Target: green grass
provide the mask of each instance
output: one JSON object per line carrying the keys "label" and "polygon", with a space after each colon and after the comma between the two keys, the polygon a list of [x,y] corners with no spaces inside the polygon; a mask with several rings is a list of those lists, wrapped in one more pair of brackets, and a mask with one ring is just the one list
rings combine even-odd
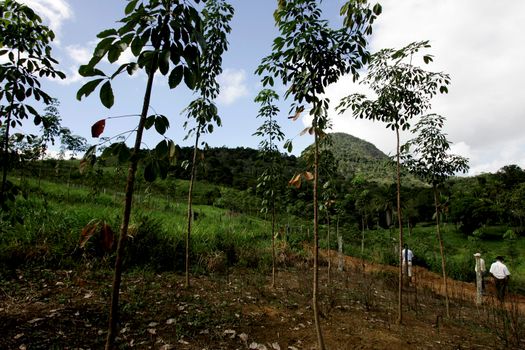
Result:
{"label": "green grass", "polygon": [[[93,193],[89,188],[68,186],[51,182],[29,179],[23,184],[29,197],[17,199],[17,211],[24,218],[24,223],[6,226],[0,240],[0,259],[10,262],[6,266],[16,267],[26,261],[34,263],[56,266],[74,263],[73,259],[63,259],[73,256],[83,227],[93,220],[104,220],[118,233],[122,212],[123,197],[116,192],[110,193]],[[135,194],[131,222],[132,226],[138,227],[137,237],[132,237],[129,242],[129,251],[136,255],[136,259],[130,258],[129,265],[135,265],[135,260],[157,269],[183,269],[184,244],[187,228],[187,202],[176,202],[154,192]],[[194,205],[193,209],[198,216],[192,226],[191,244],[192,261],[204,263],[203,257],[214,251],[235,251],[231,258],[231,263],[242,262],[242,258],[251,255],[264,261],[263,254],[256,253],[257,249],[265,253],[270,243],[269,223],[261,218],[247,216],[225,209],[204,205]],[[211,188],[202,184],[201,188]]]}
{"label": "green grass", "polygon": [[[467,237],[452,225],[445,223],[441,228],[447,266],[447,275],[453,278],[466,281],[474,281],[475,277],[474,268],[475,262],[473,254],[479,251],[485,259],[488,270],[497,255],[504,255],[509,269],[512,275],[510,285],[510,289],[521,293],[525,292],[525,237],[519,237],[513,241],[497,240],[474,240]],[[404,232],[404,240],[413,251],[418,262],[422,265],[437,273],[441,273],[441,256],[435,226],[427,225],[421,225],[414,228],[411,235],[405,227]],[[374,262],[396,264],[397,260],[397,243],[398,233],[397,229],[392,231],[388,230],[373,230],[366,232],[366,239],[364,256]],[[346,254],[361,256],[360,244],[354,239],[345,250]],[[507,230],[503,226],[502,231]]]}
{"label": "green grass", "polygon": [[[29,196],[25,199],[21,197],[17,200],[16,210],[24,219],[23,225],[2,223],[0,240],[0,260],[8,270],[26,263],[40,264],[45,267],[69,267],[82,261],[75,255],[82,228],[93,219],[105,220],[117,234],[121,222],[123,199],[122,189],[108,189],[95,192],[88,186],[70,185],[29,178],[25,178],[22,184]],[[218,189],[225,195],[214,202],[222,207],[199,204],[194,205],[194,211],[199,217],[193,222],[191,240],[191,260],[195,271],[206,271],[208,259],[213,256],[223,256],[228,265],[235,264],[248,267],[267,269],[271,262],[271,249],[270,222],[261,216],[241,214],[234,206],[245,207],[256,203],[256,199],[246,194],[204,183],[197,183],[198,194]],[[184,266],[184,256],[187,210],[186,198],[182,196],[175,201],[165,184],[160,183],[152,187],[142,185],[137,189],[134,198],[131,224],[139,229],[129,241],[129,266],[148,267],[158,270],[182,270]],[[445,223],[442,227],[448,275],[454,278],[471,282],[474,278],[474,252],[481,251],[489,268],[495,256],[504,255],[512,275],[510,288],[525,293],[525,238],[519,237],[513,241],[469,239],[452,225]],[[397,261],[397,230],[368,230],[365,235],[365,251],[361,253],[361,233],[356,226],[340,227],[346,254],[365,258],[378,263],[395,265]],[[404,236],[420,263],[436,272],[441,272],[441,260],[434,225],[418,225],[410,232],[405,228]],[[284,221],[291,226],[287,245],[299,254],[303,248],[303,242],[312,240],[311,222],[287,216]],[[320,226],[321,247],[327,247],[325,225]],[[330,247],[337,250],[335,227],[332,227]],[[189,184],[184,181],[175,181],[179,193],[185,193],[183,187]],[[105,260],[110,268],[113,256]],[[491,228],[491,232],[497,232],[497,228]],[[282,221],[277,227],[284,227]]]}

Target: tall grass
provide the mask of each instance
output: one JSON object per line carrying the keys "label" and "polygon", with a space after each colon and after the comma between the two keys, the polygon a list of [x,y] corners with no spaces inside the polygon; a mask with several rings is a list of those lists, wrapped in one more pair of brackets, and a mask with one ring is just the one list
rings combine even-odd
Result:
{"label": "tall grass", "polygon": [[[23,224],[13,224],[3,223],[0,241],[0,260],[7,269],[14,269],[29,263],[53,267],[69,267],[82,262],[82,256],[86,256],[85,252],[80,251],[78,245],[81,231],[91,220],[104,220],[117,232],[120,220],[122,199],[114,193],[92,193],[91,189],[84,187],[71,187],[46,181],[29,180],[25,184],[28,196],[17,201],[16,210],[24,219]],[[270,227],[267,221],[257,217],[251,217],[226,209],[197,204],[194,208],[195,218],[192,239],[192,258],[196,263],[196,269],[205,270],[210,253],[221,252],[226,258],[227,265],[239,264],[252,267],[258,267],[269,263]],[[183,241],[187,206],[154,192],[142,193],[138,196],[132,218],[132,229],[126,263],[128,267],[145,266],[158,270],[183,270]],[[110,262],[112,257],[107,258]]]}
{"label": "tall grass", "polygon": [[[117,233],[122,209],[123,198],[118,189],[113,188],[94,192],[90,186],[71,185],[41,180],[25,177],[23,185],[28,197],[17,200],[15,211],[24,219],[23,225],[3,222],[0,228],[0,263],[8,270],[30,263],[56,267],[69,267],[82,262],[78,245],[81,229],[93,219],[106,221]],[[257,213],[252,207],[256,204],[256,199],[245,193],[237,198],[233,189],[224,190],[210,184],[199,183],[196,188],[204,197],[217,190],[222,197],[214,199],[214,205],[196,204],[194,208],[195,218],[191,244],[192,264],[197,271],[209,271],[214,266],[222,268],[234,265],[265,269],[271,260],[270,247],[271,242],[269,222],[263,217],[241,213],[242,207],[249,207],[248,213]],[[137,229],[130,240],[127,266],[148,266],[157,270],[183,270],[183,265],[181,248],[185,230],[186,206],[185,197],[181,196],[179,201],[170,191],[170,186],[178,188],[179,193],[184,193],[185,181],[177,181],[170,183],[155,183],[153,187],[144,183],[137,190],[131,224]],[[512,275],[509,287],[511,292],[525,293],[525,239],[520,237],[511,241],[468,239],[452,225],[443,225],[443,234],[449,277],[466,281],[475,281],[473,253],[480,251],[489,267],[496,255],[504,255]],[[365,249],[361,253],[361,231],[355,226],[340,227],[344,240],[344,254],[365,258],[376,263],[396,265],[398,261],[396,229],[369,230],[365,234]],[[406,240],[415,254],[416,263],[438,273],[441,271],[439,248],[433,225],[420,225],[413,228],[411,235],[407,235]],[[294,217],[282,217],[278,227],[281,239],[286,241],[285,248],[294,253],[302,254],[304,243],[312,238],[311,222]],[[327,248],[326,227],[321,227],[321,247]],[[335,238],[330,248],[335,249]],[[333,237],[336,230],[332,227]]]}

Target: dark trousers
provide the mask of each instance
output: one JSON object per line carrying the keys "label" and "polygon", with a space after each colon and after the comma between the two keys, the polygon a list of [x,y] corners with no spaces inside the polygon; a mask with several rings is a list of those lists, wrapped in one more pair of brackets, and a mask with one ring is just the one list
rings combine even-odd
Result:
{"label": "dark trousers", "polygon": [[497,292],[497,297],[499,301],[503,302],[505,297],[507,286],[507,278],[500,279],[496,278],[495,279],[495,285]]}

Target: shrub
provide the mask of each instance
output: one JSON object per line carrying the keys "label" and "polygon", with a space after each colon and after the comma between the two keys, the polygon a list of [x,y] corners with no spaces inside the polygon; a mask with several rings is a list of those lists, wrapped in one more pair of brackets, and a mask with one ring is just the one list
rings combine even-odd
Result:
{"label": "shrub", "polygon": [[183,270],[185,263],[185,249],[184,242],[165,232],[161,221],[147,216],[140,216],[130,227],[129,233],[130,235],[127,246],[127,253],[124,262],[125,266],[136,267],[149,267],[157,271],[174,270]]}

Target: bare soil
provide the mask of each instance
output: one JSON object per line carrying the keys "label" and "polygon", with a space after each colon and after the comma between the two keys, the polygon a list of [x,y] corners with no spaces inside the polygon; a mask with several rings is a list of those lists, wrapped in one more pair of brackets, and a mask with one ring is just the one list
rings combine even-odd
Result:
{"label": "bare soil", "polygon": [[[244,269],[230,269],[227,273],[193,276],[191,288],[184,288],[184,276],[173,273],[132,272],[124,275],[121,296],[121,318],[118,348],[126,349],[317,349],[317,341],[311,305],[311,265],[280,267],[275,288],[271,288],[271,276],[260,271]],[[337,271],[337,261],[334,256],[329,280],[326,260],[320,271],[320,295],[321,325],[327,349],[525,349],[524,300],[523,296],[510,296],[504,306],[494,300],[493,286],[489,284],[481,306],[476,306],[474,284],[448,280],[451,317],[446,318],[441,277],[417,266],[414,279],[403,291],[403,321],[398,325],[398,281],[395,267],[368,264],[354,258],[346,257],[344,271]],[[29,270],[16,272],[12,279],[0,281],[0,349],[103,349],[105,339],[112,272],[86,268],[78,271]]]}

